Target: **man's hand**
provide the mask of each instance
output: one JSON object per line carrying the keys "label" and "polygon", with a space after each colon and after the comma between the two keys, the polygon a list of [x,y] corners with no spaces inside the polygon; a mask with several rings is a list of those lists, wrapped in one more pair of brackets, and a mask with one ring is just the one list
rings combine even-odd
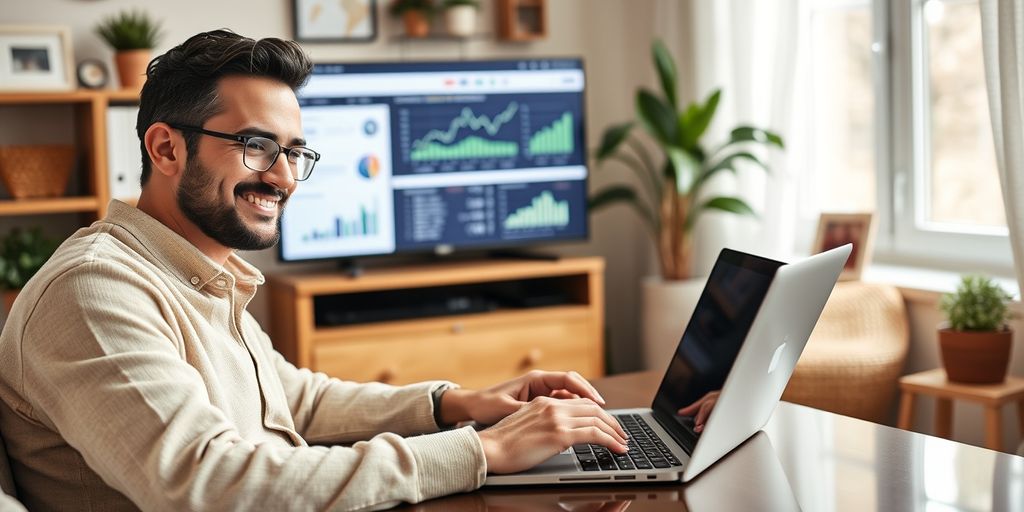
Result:
{"label": "man's hand", "polygon": [[574,444],[585,443],[600,444],[617,453],[625,453],[627,449],[627,435],[618,422],[595,402],[587,398],[561,399],[539,396],[493,426],[479,433],[489,472],[499,474],[516,472],[531,468]]}
{"label": "man's hand", "polygon": [[538,397],[546,397],[566,399],[585,398],[603,406],[605,401],[591,384],[576,372],[550,372],[534,370],[519,377],[483,390],[475,391],[458,389],[446,391],[442,398],[440,414],[442,422],[449,425],[468,420],[472,420],[485,425],[495,424],[507,416],[517,411],[528,402]]}

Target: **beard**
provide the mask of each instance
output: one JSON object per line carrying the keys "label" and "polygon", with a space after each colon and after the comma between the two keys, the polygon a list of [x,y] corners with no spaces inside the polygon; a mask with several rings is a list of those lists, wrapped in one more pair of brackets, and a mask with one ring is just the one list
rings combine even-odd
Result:
{"label": "beard", "polygon": [[[281,222],[281,214],[277,216],[273,234],[264,236],[248,227],[235,207],[220,200],[217,196],[218,189],[215,178],[215,174],[199,163],[197,157],[190,157],[187,161],[177,195],[177,202],[184,215],[206,235],[226,247],[244,251],[261,250],[274,246],[280,240]],[[279,205],[282,209],[287,198],[287,193],[262,182],[240,182],[234,189],[235,197],[240,198],[247,192],[278,196]]]}

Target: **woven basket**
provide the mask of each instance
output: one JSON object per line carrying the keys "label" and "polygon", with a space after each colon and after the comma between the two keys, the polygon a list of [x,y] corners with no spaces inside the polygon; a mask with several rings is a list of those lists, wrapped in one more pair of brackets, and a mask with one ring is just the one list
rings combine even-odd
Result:
{"label": "woven basket", "polygon": [[75,147],[71,145],[11,145],[9,146],[0,146],[0,176],[10,195],[16,199],[50,197],[58,197],[64,194],[76,157]]}

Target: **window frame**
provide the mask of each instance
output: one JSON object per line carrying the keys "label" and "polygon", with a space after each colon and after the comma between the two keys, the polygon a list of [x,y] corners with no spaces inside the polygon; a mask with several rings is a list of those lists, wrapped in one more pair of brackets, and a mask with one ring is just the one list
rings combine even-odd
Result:
{"label": "window frame", "polygon": [[928,222],[926,218],[927,196],[929,184],[930,132],[927,53],[925,49],[924,0],[905,0],[890,2],[875,0],[873,4],[876,24],[876,64],[877,168],[879,229],[877,233],[876,260],[896,263],[944,267],[956,270],[976,269],[999,273],[1013,272],[1012,254],[1007,228],[972,227]]}

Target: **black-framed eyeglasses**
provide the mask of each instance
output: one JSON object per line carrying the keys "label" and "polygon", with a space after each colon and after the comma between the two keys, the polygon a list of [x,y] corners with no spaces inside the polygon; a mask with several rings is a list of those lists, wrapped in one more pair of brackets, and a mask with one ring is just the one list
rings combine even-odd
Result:
{"label": "black-framed eyeglasses", "polygon": [[285,153],[293,173],[293,178],[298,181],[304,181],[310,177],[316,162],[320,159],[320,154],[313,150],[305,147],[285,147],[266,137],[224,133],[209,130],[194,126],[179,124],[167,123],[173,128],[184,131],[194,132],[227,140],[235,141],[243,145],[243,164],[251,170],[258,172],[264,172],[270,169],[276,162],[281,153]]}

